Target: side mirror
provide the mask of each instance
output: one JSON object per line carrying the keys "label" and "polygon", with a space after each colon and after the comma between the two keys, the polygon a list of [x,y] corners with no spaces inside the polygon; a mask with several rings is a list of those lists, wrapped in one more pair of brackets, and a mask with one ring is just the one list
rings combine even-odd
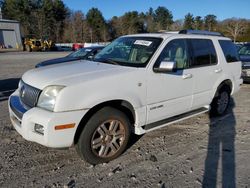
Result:
{"label": "side mirror", "polygon": [[86,58],[90,60],[91,60],[95,57],[92,55],[91,55]]}
{"label": "side mirror", "polygon": [[172,61],[164,61],[160,62],[160,63],[159,67],[155,67],[154,70],[156,72],[162,73],[169,72],[176,72],[176,62]]}

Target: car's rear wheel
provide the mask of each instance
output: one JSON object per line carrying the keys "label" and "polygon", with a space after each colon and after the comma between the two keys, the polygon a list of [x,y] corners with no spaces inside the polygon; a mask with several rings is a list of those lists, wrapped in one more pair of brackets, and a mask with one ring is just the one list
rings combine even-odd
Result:
{"label": "car's rear wheel", "polygon": [[211,104],[211,109],[210,111],[211,115],[216,116],[220,116],[224,114],[227,110],[230,102],[230,88],[227,86],[222,86],[218,91],[217,96],[215,96]]}
{"label": "car's rear wheel", "polygon": [[76,145],[76,149],[81,158],[92,164],[96,164],[110,161],[118,157],[126,149],[130,135],[130,123],[126,115],[122,112],[114,108],[109,107],[105,107],[93,115],[89,120],[83,130]]}

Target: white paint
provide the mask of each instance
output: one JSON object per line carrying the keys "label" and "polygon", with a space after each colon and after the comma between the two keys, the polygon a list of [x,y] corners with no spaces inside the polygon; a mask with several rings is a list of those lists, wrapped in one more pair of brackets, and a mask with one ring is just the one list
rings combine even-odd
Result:
{"label": "white paint", "polygon": [[[101,103],[112,100],[123,100],[128,102],[133,106],[136,117],[134,128],[135,134],[142,134],[146,132],[142,127],[145,124],[159,121],[163,119],[184,113],[197,108],[208,107],[212,100],[217,88],[223,80],[231,80],[233,87],[232,94],[238,91],[242,80],[240,79],[241,67],[241,63],[226,63],[224,56],[218,44],[218,39],[229,40],[223,37],[217,37],[197,35],[173,34],[140,34],[131,36],[148,37],[159,37],[163,39],[162,44],[152,57],[146,68],[138,68],[107,64],[99,62],[77,61],[69,64],[65,63],[37,69],[31,70],[25,73],[22,78],[24,82],[36,88],[43,89],[47,86],[52,85],[60,85],[67,86],[58,94],[54,112],[49,112],[39,108],[35,108],[31,109],[24,114],[21,129],[13,120],[12,122],[17,130],[25,139],[36,142],[49,147],[66,147],[71,145],[74,137],[75,131],[81,119],[89,109]],[[217,53],[219,63],[215,66],[184,70],[178,74],[170,73],[154,73],[153,68],[154,64],[166,44],[172,39],[187,38],[212,39]],[[54,131],[53,126],[60,124],[68,124],[74,122],[77,126],[73,129],[61,131]],[[45,135],[41,136],[31,131],[35,123],[41,124],[45,126]],[[149,46],[152,42],[144,40],[136,40],[134,44]],[[185,74],[191,74],[190,79],[182,79]],[[222,70],[218,75],[214,72],[218,68]],[[15,116],[11,109],[10,110],[10,115]],[[141,83],[140,88],[137,83]],[[17,95],[16,91],[13,95]]]}

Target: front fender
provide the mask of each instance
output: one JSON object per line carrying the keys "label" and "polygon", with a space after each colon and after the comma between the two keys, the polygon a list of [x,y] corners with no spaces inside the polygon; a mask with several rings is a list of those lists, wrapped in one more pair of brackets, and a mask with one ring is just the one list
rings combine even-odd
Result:
{"label": "front fender", "polygon": [[84,109],[89,109],[99,104],[107,101],[116,100],[124,100],[129,102],[135,108],[139,108],[146,105],[146,85],[144,81],[143,75],[134,74],[130,74],[125,76],[117,76],[104,78],[96,80],[92,80],[87,82],[74,85],[66,87],[62,90],[57,98],[55,109],[56,112],[77,110]]}

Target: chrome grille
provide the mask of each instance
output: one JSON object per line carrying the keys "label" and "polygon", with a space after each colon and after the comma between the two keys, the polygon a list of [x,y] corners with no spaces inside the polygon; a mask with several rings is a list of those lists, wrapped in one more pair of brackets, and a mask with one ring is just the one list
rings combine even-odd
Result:
{"label": "chrome grille", "polygon": [[38,98],[41,92],[42,91],[29,85],[25,83],[21,80],[20,83],[19,88],[19,92],[20,98],[22,102],[23,103],[29,107],[31,108],[36,106],[36,104],[38,100]]}

